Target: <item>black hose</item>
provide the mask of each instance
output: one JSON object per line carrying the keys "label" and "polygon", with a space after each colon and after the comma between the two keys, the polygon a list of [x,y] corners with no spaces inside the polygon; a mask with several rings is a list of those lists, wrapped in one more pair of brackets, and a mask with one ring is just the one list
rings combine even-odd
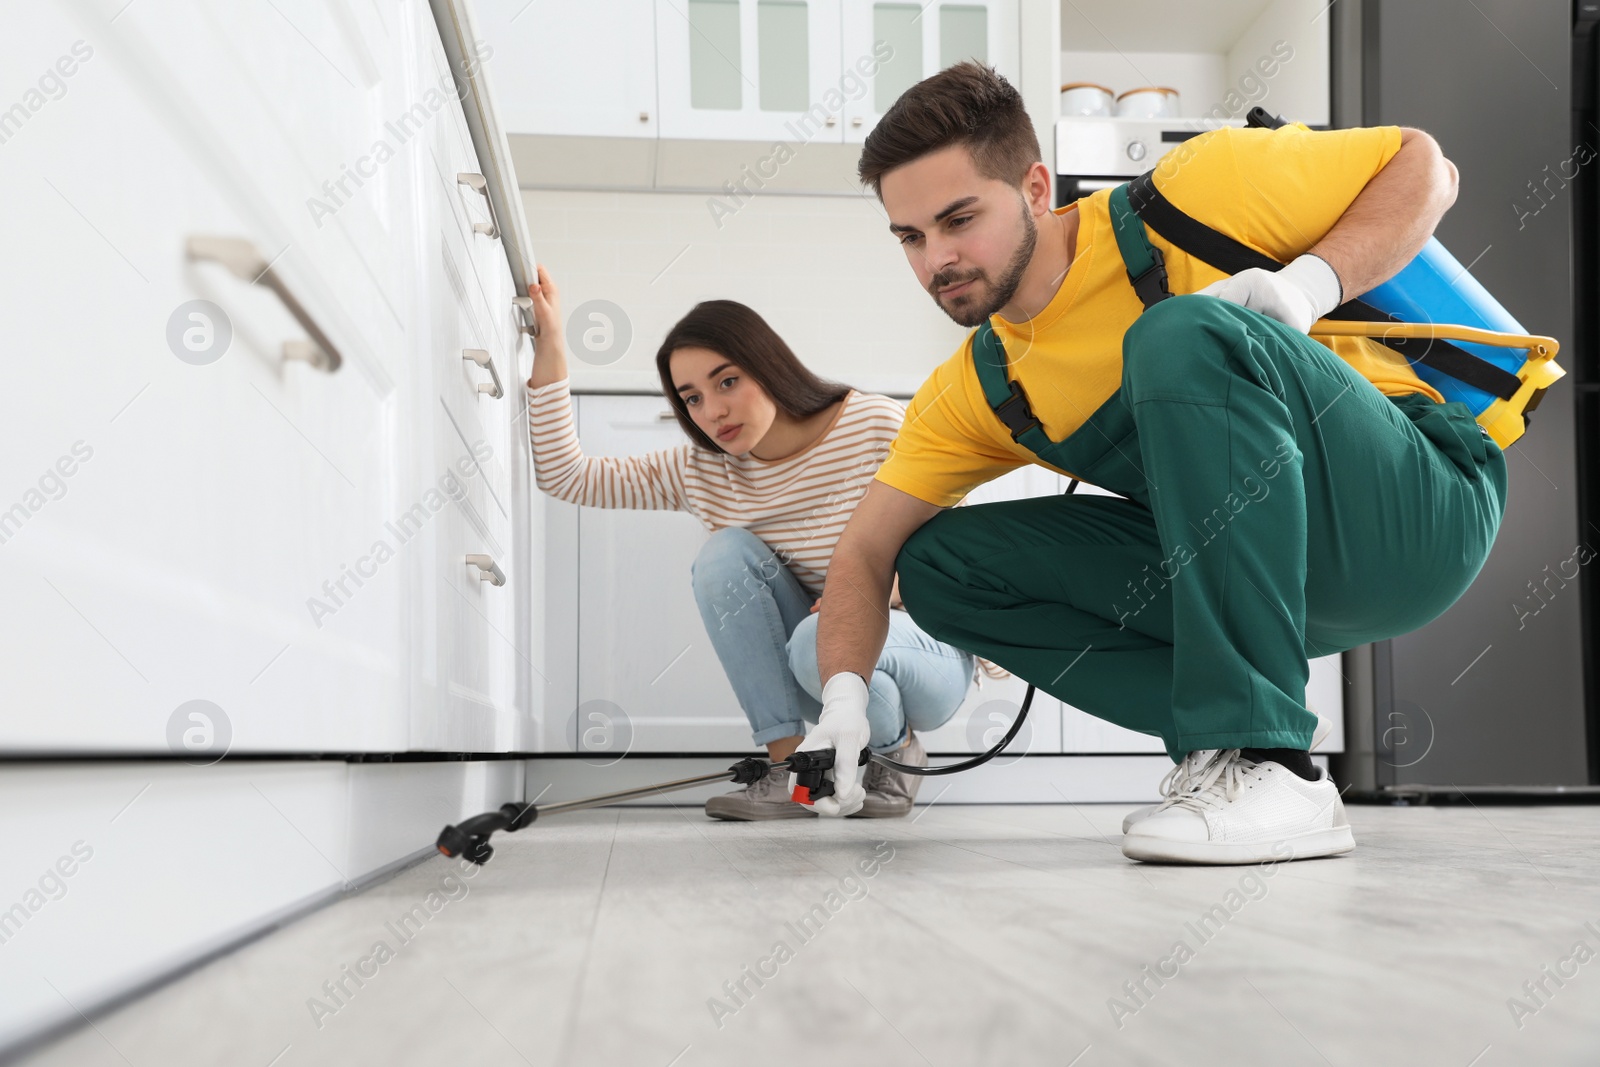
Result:
{"label": "black hose", "polygon": [[953,764],[936,767],[919,767],[903,764],[877,753],[869,753],[870,761],[905,773],[922,776],[932,776],[956,773],[974,768],[988,762],[1003,750],[1018,733],[1026,718],[1035,692],[1035,686],[1030,683],[1016,719],[1004,737],[992,748],[976,757]]}

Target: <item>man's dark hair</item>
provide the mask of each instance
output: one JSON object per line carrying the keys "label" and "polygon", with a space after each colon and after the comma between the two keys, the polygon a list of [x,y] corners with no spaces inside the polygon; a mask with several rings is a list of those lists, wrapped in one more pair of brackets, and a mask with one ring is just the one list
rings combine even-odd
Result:
{"label": "man's dark hair", "polygon": [[678,348],[699,347],[716,352],[738,366],[765,391],[779,409],[796,420],[813,416],[848,394],[850,386],[818,377],[801,363],[789,346],[755,310],[733,300],[711,300],[697,304],[671,328],[657,351],[656,363],[663,390],[681,427],[695,445],[716,453],[726,452],[694,423],[671,376],[670,359]]}
{"label": "man's dark hair", "polygon": [[930,153],[954,144],[966,145],[977,170],[984,177],[1019,185],[1030,166],[1041,159],[1038,139],[1018,91],[990,67],[968,60],[950,67],[914,85],[901,95],[866,137],[858,168],[858,178],[881,198],[881,180],[886,173]]}

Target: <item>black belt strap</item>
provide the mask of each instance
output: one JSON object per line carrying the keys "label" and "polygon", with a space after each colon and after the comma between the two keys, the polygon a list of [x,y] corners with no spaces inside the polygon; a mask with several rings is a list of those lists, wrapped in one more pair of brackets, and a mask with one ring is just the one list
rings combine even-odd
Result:
{"label": "black belt strap", "polygon": [[[1180,211],[1155,188],[1152,171],[1146,173],[1128,183],[1129,202],[1139,219],[1171,244],[1230,276],[1252,267],[1276,272],[1284,265]],[[1421,363],[1469,385],[1508,401],[1522,384],[1515,374],[1439,338],[1373,338],[1403,356],[1410,364]],[[1326,315],[1331,319],[1401,324],[1401,320],[1359,300],[1349,300]]]}

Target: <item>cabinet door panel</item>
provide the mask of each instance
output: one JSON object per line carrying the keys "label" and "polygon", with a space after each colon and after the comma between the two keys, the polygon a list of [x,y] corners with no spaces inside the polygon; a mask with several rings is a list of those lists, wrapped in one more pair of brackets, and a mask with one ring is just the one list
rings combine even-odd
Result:
{"label": "cabinet door panel", "polygon": [[[518,396],[509,339],[491,320],[483,279],[493,281],[496,262],[473,255],[455,178],[458,171],[478,169],[459,118],[442,113],[414,144],[417,252],[416,322],[412,335],[417,401],[410,422],[414,447],[408,479],[413,553],[419,593],[413,614],[410,747],[423,750],[482,751],[521,745],[516,676],[529,651],[521,647],[516,604],[530,593],[518,585],[529,581],[512,558],[517,509],[527,505],[514,492],[509,472],[514,397]],[[420,46],[413,59],[419,84],[432,84],[443,74],[443,55],[436,39],[426,36],[432,20],[425,6],[415,13]],[[502,395],[496,399],[478,388],[494,381],[488,369],[464,358],[472,349],[486,353],[500,379]],[[506,583],[498,586],[482,577],[496,568]],[[508,273],[502,254],[498,273]]]}
{"label": "cabinet door panel", "polygon": [[[381,364],[364,373],[353,359],[332,374],[284,358],[284,342],[308,336],[277,297],[211,263],[187,259],[186,240],[199,234],[247,238],[269,256],[277,251],[257,214],[258,188],[217,182],[217,163],[192,114],[169,98],[140,37],[102,24],[66,95],[35,115],[6,147],[11,163],[0,175],[7,203],[0,284],[29,303],[8,325],[18,357],[7,363],[5,485],[30,487],[81,439],[75,470],[24,494],[6,532],[0,587],[14,610],[3,625],[14,687],[38,703],[40,714],[7,717],[4,744],[23,750],[167,751],[169,718],[186,700],[208,699],[228,720],[232,751],[373,749],[403,744],[399,573],[362,559],[394,501],[393,391]],[[4,70],[48,70],[82,31],[54,8],[40,8],[0,45]],[[356,336],[321,319],[343,296],[307,288],[309,251],[288,247],[273,267],[340,346]]]}
{"label": "cabinet door panel", "polygon": [[[509,744],[515,728],[514,673],[516,656],[513,599],[521,576],[511,564],[509,520],[501,514],[481,475],[460,478],[465,491],[452,494],[436,520],[436,556],[440,635],[440,699],[413,732],[413,746],[458,751],[489,751]],[[452,467],[459,472],[469,454],[447,414],[441,410],[437,432],[442,458],[455,454]],[[503,585],[486,579],[484,567],[498,568]],[[469,556],[479,560],[479,565],[468,564]]]}
{"label": "cabinet door panel", "polygon": [[842,142],[841,108],[850,84],[841,85],[839,0],[656,0],[657,60],[663,137],[799,142]]}
{"label": "cabinet door panel", "polygon": [[[442,110],[428,137],[428,170],[437,178],[443,204],[447,207],[441,225],[451,237],[461,281],[468,283],[482,304],[483,312],[474,316],[474,326],[485,343],[493,342],[496,348],[512,339],[498,297],[505,291],[500,278],[510,279],[500,220],[496,219],[486,196],[469,183],[482,177],[483,168],[477,157],[463,111],[453,102]],[[431,40],[427,55],[437,81],[449,78],[448,63],[437,38]]]}
{"label": "cabinet door panel", "polygon": [[[751,731],[708,638],[692,593],[689,568],[708,535],[700,522],[686,513],[583,508],[579,514],[579,705],[547,724],[547,747],[557,751],[581,749],[602,757],[623,746],[639,752],[751,750]],[[676,422],[658,418],[668,408],[664,398],[647,396],[585,396],[577,398],[580,438],[587,455],[625,455],[678,446],[686,440]]]}
{"label": "cabinet door panel", "polygon": [[403,242],[403,167],[395,164],[409,135],[404,53],[371,6],[337,2],[245,3],[223,7],[200,0],[142,0],[119,15],[104,37],[107,49],[220,186],[229,189],[271,258],[288,251],[279,268],[298,282],[312,308],[345,343],[354,366],[385,388],[403,372],[395,341],[403,332],[402,274],[404,263],[394,242]]}
{"label": "cabinet door panel", "polygon": [[530,3],[526,0],[476,0],[476,24],[494,52],[487,65],[502,123],[508,133],[620,137],[656,137],[657,131],[655,27],[657,15],[654,0],[608,0],[604,3]]}
{"label": "cabinet door panel", "polygon": [[907,87],[969,57],[993,67],[1015,86],[1019,81],[1018,0],[937,0],[927,3],[898,0],[843,0],[841,42],[846,67],[861,58],[876,72],[868,78],[868,91],[848,97],[844,112],[844,135],[846,142],[862,142],[884,112]]}

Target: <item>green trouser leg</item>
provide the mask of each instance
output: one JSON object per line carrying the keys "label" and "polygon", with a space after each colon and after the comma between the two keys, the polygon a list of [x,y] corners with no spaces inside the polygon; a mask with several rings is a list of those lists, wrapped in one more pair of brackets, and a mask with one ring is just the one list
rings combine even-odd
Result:
{"label": "green trouser leg", "polygon": [[1441,614],[1472,583],[1492,545],[1506,500],[1505,458],[1461,403],[1436,404],[1421,396],[1387,399],[1329,349],[1264,316],[1208,296],[1167,299],[1146,312],[1125,335],[1123,386],[1079,431],[1041,457],[1127,499],[1066,495],[947,509],[911,535],[897,559],[903,601],[913,618],[933,637],[983,656],[1083,711],[1161,738],[1174,759],[1201,748],[1307,747],[1316,721],[1304,705],[1309,659],[1416,629]]}

